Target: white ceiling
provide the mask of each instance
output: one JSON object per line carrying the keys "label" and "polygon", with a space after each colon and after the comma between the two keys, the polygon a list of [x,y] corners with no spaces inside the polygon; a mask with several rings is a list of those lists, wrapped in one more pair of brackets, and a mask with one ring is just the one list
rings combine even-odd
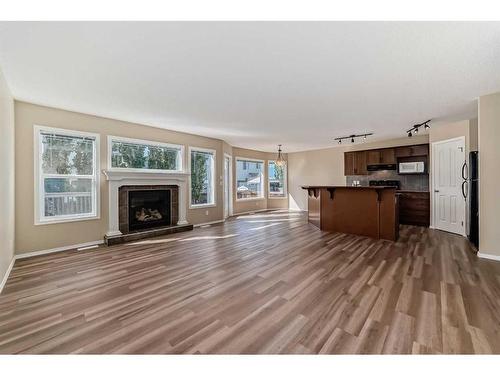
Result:
{"label": "white ceiling", "polygon": [[274,152],[277,144],[282,143],[286,152],[334,146],[333,137],[368,131],[375,132],[374,139],[404,136],[404,132],[411,124],[433,118],[440,121],[473,117],[476,113],[475,99],[481,95],[500,91],[500,23],[358,22],[194,22],[12,23],[0,22],[0,65],[15,97],[20,100],[223,139],[232,145]]}

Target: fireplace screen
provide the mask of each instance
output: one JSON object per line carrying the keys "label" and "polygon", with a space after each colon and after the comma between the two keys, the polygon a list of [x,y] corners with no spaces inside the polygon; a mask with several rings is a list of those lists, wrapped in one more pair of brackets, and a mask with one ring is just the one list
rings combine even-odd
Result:
{"label": "fireplace screen", "polygon": [[139,190],[137,191],[128,191],[129,206],[129,230],[138,230],[171,225],[171,190]]}

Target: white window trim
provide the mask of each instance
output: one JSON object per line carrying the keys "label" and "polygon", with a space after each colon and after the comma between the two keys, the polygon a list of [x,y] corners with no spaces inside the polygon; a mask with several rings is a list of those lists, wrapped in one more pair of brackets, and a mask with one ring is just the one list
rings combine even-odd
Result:
{"label": "white window trim", "polygon": [[[265,170],[266,166],[266,162],[265,160],[249,158],[238,156],[240,157],[235,157],[235,176],[234,180],[235,194],[235,200],[238,202],[252,201],[261,200],[266,200],[266,195],[265,191],[266,183],[266,175]],[[262,174],[262,196],[257,197],[245,198],[238,198],[237,189],[238,188],[237,183],[237,165],[238,161],[262,162],[261,176]]]}
{"label": "white window trim", "polygon": [[[167,174],[178,173],[182,173],[186,170],[184,164],[184,152],[185,148],[184,145],[166,143],[154,141],[122,137],[107,135],[107,164],[108,170],[115,171],[135,172],[154,173],[163,173]],[[153,169],[131,168],[120,168],[112,166],[112,145],[113,141],[129,143],[141,145],[147,145],[172,148],[180,149],[180,155],[178,165],[178,169],[174,170]]]}
{"label": "white window trim", "polygon": [[279,200],[286,199],[288,198],[287,181],[287,174],[288,166],[286,161],[285,163],[284,182],[284,196],[271,196],[270,183],[271,182],[269,178],[269,163],[271,162],[275,163],[275,160],[267,160],[267,177],[268,199]]}
{"label": "white window trim", "polygon": [[[217,207],[217,196],[216,181],[217,165],[216,150],[212,149],[189,146],[188,149],[188,159],[189,183],[189,209],[197,209],[202,208]],[[212,175],[213,193],[213,203],[197,204],[192,204],[191,176],[191,151],[197,151],[209,153],[213,154],[213,171]]]}
{"label": "white window trim", "polygon": [[[34,125],[34,189],[34,225],[43,225],[82,221],[101,219],[100,218],[100,135],[96,133],[84,132],[66,129]],[[59,216],[52,218],[47,218],[43,216],[41,211],[44,206],[42,202],[43,196],[42,192],[44,188],[40,173],[41,163],[40,132],[50,132],[58,134],[70,136],[95,137],[94,161],[95,201],[95,211],[91,214],[75,215]]]}

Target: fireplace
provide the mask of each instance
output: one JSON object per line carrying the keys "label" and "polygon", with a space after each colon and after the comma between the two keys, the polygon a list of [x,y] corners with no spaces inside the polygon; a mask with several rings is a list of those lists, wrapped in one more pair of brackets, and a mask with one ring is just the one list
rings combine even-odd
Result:
{"label": "fireplace", "polygon": [[121,233],[125,234],[151,230],[157,228],[168,227],[176,224],[178,220],[178,187],[170,185],[133,185],[131,186],[121,186],[119,189],[119,228]]}
{"label": "fireplace", "polygon": [[170,210],[171,212],[171,194],[170,190],[138,190],[136,191],[129,191],[128,198],[129,224],[129,231],[154,228],[164,226],[169,226],[171,223]]}

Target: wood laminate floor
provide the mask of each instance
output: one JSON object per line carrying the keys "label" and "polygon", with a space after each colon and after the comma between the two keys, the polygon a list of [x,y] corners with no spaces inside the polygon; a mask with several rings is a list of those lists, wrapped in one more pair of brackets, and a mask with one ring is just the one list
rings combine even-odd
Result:
{"label": "wood laminate floor", "polygon": [[500,262],[481,260],[471,253],[467,240],[461,237],[425,228],[402,226],[399,242],[380,241],[346,234],[322,232],[306,222],[305,214],[282,211],[275,211],[229,219],[226,223],[166,237],[84,251],[69,251],[16,261],[14,268],[0,297],[0,353],[500,353]]}

